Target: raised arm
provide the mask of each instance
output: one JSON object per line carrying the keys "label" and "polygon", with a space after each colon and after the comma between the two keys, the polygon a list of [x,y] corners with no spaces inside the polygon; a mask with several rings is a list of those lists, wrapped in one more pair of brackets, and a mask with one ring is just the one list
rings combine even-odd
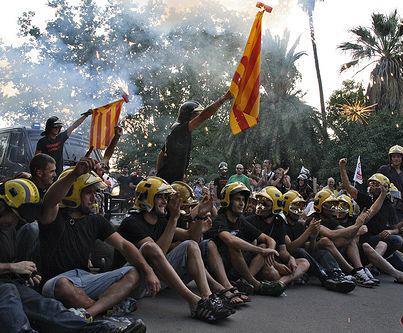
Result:
{"label": "raised arm", "polygon": [[170,216],[164,231],[160,238],[156,242],[165,254],[167,253],[170,247],[177,228],[177,223],[180,213],[180,199],[178,194],[175,194],[169,201],[167,206]]}
{"label": "raised arm", "polygon": [[342,158],[339,162],[339,166],[340,176],[343,184],[343,188],[350,194],[353,199],[356,199],[358,194],[358,190],[353,186],[351,185],[349,181],[348,176],[346,169],[347,160],[346,158]]}
{"label": "raised arm", "polygon": [[91,171],[95,165],[95,161],[89,158],[82,158],[76,165],[74,169],[69,174],[55,182],[48,190],[45,195],[43,202],[43,209],[42,214],[40,219],[40,223],[45,224],[49,224],[53,222],[58,214],[59,204],[66,195],[76,179],[80,176]]}
{"label": "raised arm", "polygon": [[66,131],[67,132],[67,136],[70,136],[75,129],[80,126],[87,117],[92,114],[92,110],[90,108],[88,111],[82,114],[80,118],[76,120],[73,124],[68,127]]}
{"label": "raised arm", "polygon": [[192,131],[200,125],[206,120],[216,113],[216,112],[225,102],[233,97],[229,89],[226,93],[210,105],[205,108],[201,113],[189,122],[189,131]]}
{"label": "raised arm", "polygon": [[115,126],[115,132],[114,137],[113,137],[111,142],[105,151],[104,155],[103,160],[105,164],[109,165],[109,161],[111,158],[113,154],[117,144],[119,140],[123,133],[123,129],[119,126]]}

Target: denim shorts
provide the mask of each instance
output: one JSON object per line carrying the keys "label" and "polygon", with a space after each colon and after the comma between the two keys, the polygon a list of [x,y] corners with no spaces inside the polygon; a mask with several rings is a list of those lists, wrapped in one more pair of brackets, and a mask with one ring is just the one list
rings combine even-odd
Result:
{"label": "denim shorts", "polygon": [[103,293],[113,284],[121,279],[126,273],[135,268],[132,266],[126,266],[109,272],[94,274],[80,269],[76,269],[65,272],[47,281],[44,285],[42,291],[43,296],[51,298],[55,298],[54,293],[55,285],[60,278],[65,278],[71,282],[76,287],[84,290],[84,291],[91,299],[97,299]]}

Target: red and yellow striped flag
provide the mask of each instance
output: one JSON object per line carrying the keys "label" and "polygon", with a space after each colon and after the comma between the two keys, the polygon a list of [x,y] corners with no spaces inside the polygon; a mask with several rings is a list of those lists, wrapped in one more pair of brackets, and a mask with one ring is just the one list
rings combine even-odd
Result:
{"label": "red and yellow striped flag", "polygon": [[90,147],[93,147],[95,149],[103,149],[107,147],[110,143],[114,135],[114,128],[118,122],[124,100],[125,99],[123,99],[116,101],[95,109],[93,109],[91,126],[90,131]]}
{"label": "red and yellow striped flag", "polygon": [[261,42],[261,37],[262,19],[264,10],[258,12],[254,21],[243,55],[232,80],[230,90],[235,99],[231,109],[230,118],[230,126],[233,134],[237,134],[256,125],[259,121],[260,87],[260,64]]}

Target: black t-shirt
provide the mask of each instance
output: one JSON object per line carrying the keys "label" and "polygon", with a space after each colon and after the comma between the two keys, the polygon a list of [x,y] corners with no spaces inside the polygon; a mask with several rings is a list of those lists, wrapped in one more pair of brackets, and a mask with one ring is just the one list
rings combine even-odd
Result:
{"label": "black t-shirt", "polygon": [[241,215],[237,220],[235,224],[232,224],[227,218],[224,211],[218,214],[214,220],[212,227],[204,236],[205,239],[213,239],[218,247],[225,246],[219,237],[219,233],[226,231],[250,243],[257,239],[261,234],[262,232],[257,229],[247,221],[245,217]]}
{"label": "black t-shirt", "polygon": [[[378,213],[366,223],[368,228],[368,232],[365,236],[376,235],[380,233],[384,230],[386,230],[392,227],[398,223],[398,218],[395,209],[389,199],[385,198],[382,206]],[[361,210],[365,207],[369,209],[374,201],[371,196],[366,193],[359,191],[357,196],[356,201]]]}
{"label": "black t-shirt", "polygon": [[118,182],[120,187],[120,197],[124,198],[128,198],[134,194],[134,191],[129,187],[129,183],[132,182],[132,179],[130,175],[120,175],[117,179]]}
{"label": "black t-shirt", "polygon": [[285,237],[286,233],[285,222],[281,217],[275,216],[270,224],[266,223],[264,218],[259,216],[255,214],[248,217],[247,220],[250,223],[257,229],[274,239],[276,242],[276,248],[280,245],[285,245]]}
{"label": "black t-shirt", "polygon": [[59,175],[63,170],[63,149],[65,141],[68,139],[67,131],[63,131],[56,136],[55,141],[46,136],[40,139],[37,144],[36,150],[48,155],[54,158],[56,162],[56,174]]}
{"label": "black t-shirt", "polygon": [[69,217],[65,209],[60,209],[58,215],[53,223],[46,225],[39,224],[40,232],[40,250],[42,266],[42,273],[45,280],[49,279],[61,273],[74,269],[79,269],[88,270],[88,260],[92,249],[97,239],[104,241],[115,232],[112,225],[102,216],[97,214],[90,215],[77,219],[73,219]]}
{"label": "black t-shirt", "polygon": [[[118,231],[121,235],[124,238],[132,243],[137,246],[138,242],[145,238],[150,237],[155,241],[159,239],[163,233],[167,224],[167,217],[159,217],[156,224],[149,224],[144,218],[142,213],[137,212],[130,215],[130,216],[124,219],[118,229]],[[119,252],[115,250],[113,267],[115,268],[123,266],[125,264],[126,260]]]}
{"label": "black t-shirt", "polygon": [[192,150],[192,138],[191,133],[189,130],[189,122],[185,122],[174,127],[170,134],[168,136],[164,147],[162,150],[164,154],[160,168],[157,172],[157,176],[164,179],[169,183],[176,181],[182,181],[189,163],[191,150]]}
{"label": "black t-shirt", "polygon": [[141,176],[137,175],[131,175],[130,178],[130,183],[131,183],[135,186],[136,186],[144,179]]}
{"label": "black t-shirt", "polygon": [[[11,263],[15,262],[17,254],[16,241],[16,229],[13,227],[11,227],[6,229],[0,230],[0,263]],[[0,275],[0,279],[7,279],[12,278],[12,274],[6,273]]]}
{"label": "black t-shirt", "polygon": [[227,175],[223,176],[220,175],[220,176],[214,179],[214,186],[216,186],[217,192],[217,198],[220,198],[221,194],[221,191],[225,185],[226,185],[228,181],[228,177]]}
{"label": "black t-shirt", "polygon": [[299,238],[305,231],[305,225],[299,222],[295,222],[294,224],[287,223],[285,226],[286,234],[290,239],[292,241],[293,241]]}
{"label": "black t-shirt", "polygon": [[390,165],[384,165],[379,168],[378,172],[383,174],[384,175],[389,179],[391,183],[393,183],[402,194],[403,196],[403,173],[402,171],[399,175],[397,172],[395,168],[394,168]]}

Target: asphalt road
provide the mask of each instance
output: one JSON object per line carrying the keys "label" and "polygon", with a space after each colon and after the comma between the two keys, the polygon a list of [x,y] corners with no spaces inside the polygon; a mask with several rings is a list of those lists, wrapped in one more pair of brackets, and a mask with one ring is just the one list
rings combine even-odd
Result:
{"label": "asphalt road", "polygon": [[403,326],[399,323],[403,313],[403,285],[393,284],[393,278],[381,275],[381,286],[371,289],[358,287],[351,293],[346,295],[324,290],[317,281],[311,281],[309,285],[297,287],[292,287],[286,291],[286,295],[278,298],[259,296],[253,296],[251,302],[229,318],[216,324],[211,324],[191,319],[187,305],[173,290],[164,290],[155,298],[147,298],[139,301],[136,316],[143,319],[147,326],[147,332],[198,332],[202,333],[213,332],[225,333],[244,332],[323,332],[327,333],[336,332],[380,332],[384,333],[403,332]]}

